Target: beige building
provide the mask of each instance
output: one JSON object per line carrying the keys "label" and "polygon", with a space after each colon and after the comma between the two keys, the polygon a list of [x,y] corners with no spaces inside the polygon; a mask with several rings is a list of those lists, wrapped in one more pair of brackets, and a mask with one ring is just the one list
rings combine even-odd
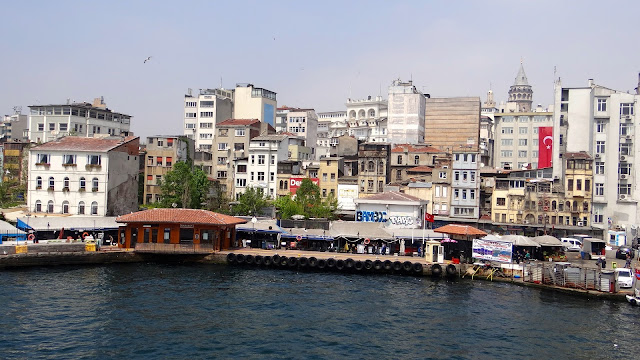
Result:
{"label": "beige building", "polygon": [[358,159],[360,167],[358,175],[359,191],[359,197],[365,197],[371,194],[384,192],[384,188],[390,181],[389,164],[390,166],[390,145],[385,143],[363,143],[359,144]]}
{"label": "beige building", "polygon": [[420,145],[400,144],[395,146],[391,150],[391,157],[390,162],[391,174],[391,182],[396,183],[407,183],[410,177],[414,174],[423,170],[422,168],[416,169],[414,168],[427,166],[434,167],[436,158],[440,155],[444,155],[444,152],[436,148],[425,145]]}
{"label": "beige building", "polygon": [[275,92],[262,88],[255,87],[253,84],[237,84],[234,93],[234,106],[233,117],[237,119],[257,119],[270,125],[275,128],[275,122],[277,106],[277,100]]}
{"label": "beige building", "polygon": [[495,114],[494,163],[496,167],[513,170],[519,170],[527,168],[534,169],[538,168],[539,127],[553,127],[553,112],[521,112],[519,113],[500,113]]}
{"label": "beige building", "polygon": [[450,152],[454,150],[478,151],[480,134],[480,118],[481,106],[479,97],[461,97],[459,98],[434,98],[426,99],[425,132],[425,143],[443,150]]}
{"label": "beige building", "polygon": [[330,195],[337,199],[338,183],[338,179],[343,176],[343,159],[340,157],[326,157],[321,159],[320,158],[318,171],[321,197],[325,198]]}
{"label": "beige building", "polygon": [[182,136],[153,136],[147,138],[146,153],[146,158],[144,172],[144,190],[143,203],[148,204],[160,201],[161,191],[159,186],[166,173],[172,170],[175,163],[179,161],[187,162],[189,160],[193,160],[195,149],[193,140]]}

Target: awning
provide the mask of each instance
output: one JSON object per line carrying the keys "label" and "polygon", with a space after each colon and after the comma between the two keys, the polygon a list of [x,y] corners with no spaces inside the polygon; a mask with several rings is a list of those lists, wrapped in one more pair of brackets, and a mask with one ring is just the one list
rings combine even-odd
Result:
{"label": "awning", "polygon": [[514,245],[516,246],[531,247],[540,247],[540,244],[534,241],[530,238],[525,236],[519,235],[506,235],[501,237],[501,241],[510,242]]}
{"label": "awning", "polygon": [[544,235],[540,236],[534,237],[531,239],[536,242],[542,246],[562,246],[562,244],[560,240],[555,237],[548,235]]}

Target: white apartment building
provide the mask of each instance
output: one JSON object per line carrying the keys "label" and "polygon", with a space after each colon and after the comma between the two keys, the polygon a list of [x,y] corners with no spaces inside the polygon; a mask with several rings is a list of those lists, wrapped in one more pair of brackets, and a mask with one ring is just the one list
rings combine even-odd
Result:
{"label": "white apartment building", "polygon": [[388,131],[387,141],[392,144],[415,144],[424,143],[425,133],[425,128],[424,124],[425,118],[426,100],[425,95],[418,91],[411,81],[407,82],[403,82],[399,79],[394,81],[388,90]]}
{"label": "white apartment building", "polygon": [[312,150],[312,160],[315,153],[314,149],[317,144],[318,121],[318,117],[313,109],[301,109],[298,111],[294,111],[287,113],[287,122],[288,126],[286,131],[300,137],[304,138],[307,144]]}
{"label": "white apartment building", "polygon": [[254,84],[237,84],[234,93],[234,105],[233,118],[238,119],[256,119],[269,124],[275,128],[276,124],[277,97],[275,92],[262,88],[255,87]]}
{"label": "white apartment building", "polygon": [[368,98],[363,100],[358,100],[348,99],[346,104],[347,110],[347,119],[335,121],[330,125],[329,134],[329,138],[339,137],[345,135],[352,136],[359,140],[366,142],[387,142],[387,112],[388,108],[387,101],[378,96],[373,100],[370,95]]}
{"label": "white apartment building", "polygon": [[29,120],[28,116],[20,113],[21,112],[17,112],[12,115],[5,115],[2,122],[0,122],[0,138],[4,141],[11,141],[15,140],[20,141],[28,141],[28,134],[27,132],[28,128]]}
{"label": "white apartment building", "polygon": [[538,169],[539,145],[539,127],[553,127],[553,112],[527,112],[513,113],[498,113],[494,114],[495,128],[494,153],[493,157],[495,166],[505,169],[516,170],[529,168],[534,169]]}
{"label": "white apartment building", "polygon": [[245,190],[249,183],[248,164],[248,156],[247,156],[234,159],[234,167],[235,175],[234,173],[235,180],[233,190],[235,199],[238,200],[239,196],[245,192]]}
{"label": "white apartment building", "polygon": [[[640,222],[640,212],[638,206],[640,195],[636,190],[640,173],[640,165],[636,148],[640,131],[637,119],[637,104],[640,99],[640,95],[610,89],[596,84],[590,79],[586,87],[564,88],[558,79],[555,86],[555,93],[553,143],[557,145],[553,149],[553,178],[561,178],[564,173],[562,157],[564,153],[586,151],[594,158],[592,213],[592,226],[603,230],[603,236],[607,236],[607,231],[629,230]],[[631,240],[627,235],[629,245]]]}
{"label": "white apartment building", "polygon": [[190,88],[188,92],[184,97],[184,135],[194,140],[196,149],[201,150],[211,151],[213,146],[213,141],[215,134],[216,124],[233,117],[233,100],[234,94],[233,90],[217,89],[200,89],[198,95],[193,95]]}
{"label": "white apartment building", "polygon": [[86,138],[69,136],[36,146],[29,150],[29,167],[27,191],[27,203],[29,210],[35,213],[49,213],[106,216],[117,216],[138,210],[139,137],[130,137]]}
{"label": "white apartment building", "polygon": [[[318,119],[317,142],[318,147],[326,148],[331,146],[331,140],[330,133],[331,125],[336,122],[341,122],[346,125],[347,111],[335,111],[333,112],[325,112],[317,113]],[[335,141],[334,144],[338,144]]]}
{"label": "white apartment building", "polygon": [[277,163],[288,159],[289,135],[263,135],[252,138],[249,145],[249,153],[247,166],[248,178],[246,186],[262,188],[267,195],[275,200],[277,185]]}
{"label": "white apartment building", "polygon": [[34,105],[30,106],[28,137],[30,141],[40,143],[47,142],[57,138],[70,135],[84,137],[91,137],[103,135],[120,136],[128,136],[130,132],[130,122],[131,116],[114,112],[107,108],[103,98],[96,98],[93,103],[75,103],[44,105]]}
{"label": "white apartment building", "polygon": [[479,167],[479,157],[477,153],[469,152],[453,152],[451,188],[451,212],[450,216],[453,218],[462,218],[479,219],[480,178]]}

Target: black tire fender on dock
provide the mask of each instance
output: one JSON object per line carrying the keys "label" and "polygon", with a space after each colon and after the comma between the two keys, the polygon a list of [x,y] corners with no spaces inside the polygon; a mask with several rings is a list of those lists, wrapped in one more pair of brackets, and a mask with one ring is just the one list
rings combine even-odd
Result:
{"label": "black tire fender on dock", "polygon": [[345,266],[347,269],[351,269],[354,268],[355,262],[352,258],[347,258],[345,261]]}
{"label": "black tire fender on dock", "polygon": [[282,257],[281,256],[279,260],[279,264],[281,267],[285,267],[288,266],[288,258],[284,256],[283,256]]}
{"label": "black tire fender on dock", "polygon": [[298,262],[301,267],[305,267],[308,266],[308,259],[305,257],[300,257],[298,260]]}
{"label": "black tire fender on dock", "polygon": [[317,268],[320,269],[325,269],[325,268],[327,265],[327,261],[324,259],[319,259],[317,263]]}
{"label": "black tire fender on dock", "polygon": [[271,266],[273,263],[272,257],[268,256],[264,256],[263,259],[263,265],[267,266]]}
{"label": "black tire fender on dock", "polygon": [[249,265],[253,265],[255,263],[255,259],[254,256],[250,255],[246,255],[245,258],[245,263]]}
{"label": "black tire fender on dock", "polygon": [[412,272],[413,265],[410,261],[406,261],[404,262],[403,263],[403,270],[408,273]]}
{"label": "black tire fender on dock", "polygon": [[392,270],[393,264],[390,260],[385,260],[383,264],[384,269],[385,271],[389,271]]}
{"label": "black tire fender on dock", "polygon": [[288,258],[288,265],[291,267],[295,267],[299,265],[299,263],[298,258],[292,256]]}
{"label": "black tire fender on dock", "polygon": [[276,254],[272,256],[272,261],[273,265],[278,265],[280,262],[280,256]]}
{"label": "black tire fender on dock", "polygon": [[448,264],[446,268],[446,272],[448,276],[453,276],[457,275],[457,268],[452,264]]}
{"label": "black tire fender on dock", "polygon": [[326,262],[327,267],[330,268],[334,268],[336,265],[336,260],[333,258],[329,258]]}
{"label": "black tire fender on dock", "polygon": [[236,260],[236,255],[233,253],[229,253],[226,258],[228,263],[231,264],[235,262]]}
{"label": "black tire fender on dock", "polygon": [[442,268],[439,264],[435,264],[431,266],[431,270],[432,276],[438,277],[442,275]]}
{"label": "black tire fender on dock", "polygon": [[393,270],[396,271],[400,271],[402,268],[402,263],[399,261],[394,261],[393,264]]}
{"label": "black tire fender on dock", "polygon": [[418,274],[422,274],[423,272],[423,265],[420,263],[413,263],[413,271]]}
{"label": "black tire fender on dock", "polygon": [[310,257],[308,260],[308,266],[312,268],[315,268],[317,266],[318,262],[317,258],[313,257]]}
{"label": "black tire fender on dock", "polygon": [[335,268],[338,270],[343,270],[345,266],[345,261],[341,259],[340,259],[336,261]]}
{"label": "black tire fender on dock", "polygon": [[262,266],[263,264],[264,259],[263,256],[259,255],[257,255],[254,257],[254,261],[257,266]]}
{"label": "black tire fender on dock", "polygon": [[382,270],[384,266],[382,261],[378,260],[376,260],[373,262],[373,266],[374,270],[378,271]]}
{"label": "black tire fender on dock", "polygon": [[245,260],[245,256],[242,254],[237,254],[236,257],[236,262],[239,264],[244,264]]}
{"label": "black tire fender on dock", "polygon": [[358,260],[359,261],[355,261],[354,268],[357,271],[362,271],[364,268],[364,263],[362,261]]}
{"label": "black tire fender on dock", "polygon": [[364,269],[367,270],[372,270],[374,265],[374,264],[372,260],[366,260],[364,263]]}

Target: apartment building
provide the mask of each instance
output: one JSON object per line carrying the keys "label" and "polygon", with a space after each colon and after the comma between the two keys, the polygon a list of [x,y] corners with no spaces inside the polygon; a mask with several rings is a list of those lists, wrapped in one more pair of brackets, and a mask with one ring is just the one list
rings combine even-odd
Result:
{"label": "apartment building", "polygon": [[359,197],[365,197],[371,194],[380,193],[384,191],[384,187],[390,182],[390,176],[389,169],[391,153],[389,144],[381,143],[361,143],[358,147],[358,161],[360,169],[358,173],[359,193]]}
{"label": "apartment building", "polygon": [[173,135],[175,136],[156,135],[147,138],[146,151],[146,158],[144,170],[144,185],[143,204],[158,203],[161,199],[161,193],[160,184],[166,174],[173,169],[173,165],[179,161],[186,162],[193,161],[193,156],[195,152],[195,144],[193,140],[183,136]]}
{"label": "apartment building", "polygon": [[437,148],[451,152],[453,150],[478,151],[480,135],[480,115],[481,109],[480,98],[476,97],[462,97],[458,98],[432,98],[426,99],[425,123],[425,143]]}
{"label": "apartment building", "polygon": [[451,188],[451,212],[450,216],[453,218],[478,219],[480,214],[479,207],[480,191],[479,154],[476,152],[453,152]]}
{"label": "apartment building", "polygon": [[233,117],[234,102],[234,94],[233,90],[218,89],[200,89],[198,94],[193,94],[190,88],[184,98],[184,135],[189,138],[195,141],[196,150],[213,151],[213,141],[215,136],[216,124]]}
{"label": "apartment building", "polygon": [[393,81],[388,90],[388,120],[387,141],[391,144],[415,144],[424,143],[425,131],[424,123],[425,117],[426,99],[424,94],[416,89],[412,82],[413,81],[403,82],[399,79]]}
{"label": "apartment building", "polygon": [[257,119],[270,125],[275,128],[276,124],[277,95],[275,92],[262,88],[256,87],[252,84],[246,83],[241,83],[236,85],[234,92],[234,104],[233,117],[237,119]]}
{"label": "apartment building", "polygon": [[497,167],[509,170],[534,169],[539,168],[540,146],[545,150],[546,144],[540,142],[540,128],[549,128],[553,126],[553,112],[522,112],[520,113],[499,113],[495,114],[495,135],[493,159]]}

